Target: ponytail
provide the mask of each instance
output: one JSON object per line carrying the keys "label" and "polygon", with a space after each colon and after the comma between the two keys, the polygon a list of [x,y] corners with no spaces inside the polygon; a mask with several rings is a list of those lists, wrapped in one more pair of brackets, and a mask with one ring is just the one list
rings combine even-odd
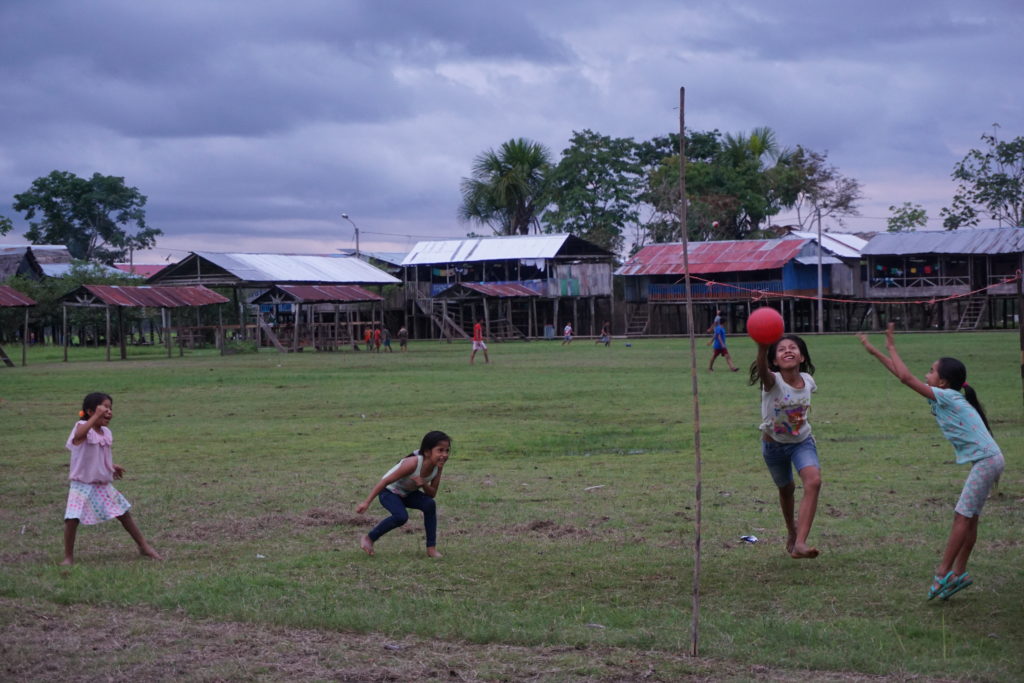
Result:
{"label": "ponytail", "polygon": [[965,382],[962,386],[962,390],[967,401],[978,413],[990,434],[992,434],[992,430],[987,419],[987,417],[982,405],[979,400],[975,391],[971,386]]}
{"label": "ponytail", "polygon": [[987,417],[974,389],[966,382],[966,368],[962,362],[955,358],[943,357],[938,360],[936,370],[939,377],[946,380],[952,390],[962,391],[969,404],[977,411],[989,433],[992,433]]}

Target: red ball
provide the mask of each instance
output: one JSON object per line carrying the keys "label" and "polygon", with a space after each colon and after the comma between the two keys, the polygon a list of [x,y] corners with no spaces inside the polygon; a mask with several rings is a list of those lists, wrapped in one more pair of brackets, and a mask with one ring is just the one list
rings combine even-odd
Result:
{"label": "red ball", "polygon": [[754,310],[750,315],[747,321],[747,333],[756,343],[767,345],[774,343],[784,334],[784,322],[782,316],[774,309],[767,305]]}

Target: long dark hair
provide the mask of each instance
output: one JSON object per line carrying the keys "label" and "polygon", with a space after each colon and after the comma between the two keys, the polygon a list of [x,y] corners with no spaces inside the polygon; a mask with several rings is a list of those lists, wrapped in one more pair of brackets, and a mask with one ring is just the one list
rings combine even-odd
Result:
{"label": "long dark hair", "polygon": [[974,389],[966,381],[966,367],[960,360],[950,357],[943,357],[937,360],[936,369],[937,375],[948,383],[950,388],[957,391],[962,391],[967,401],[978,413],[989,432],[992,433],[987,417]]}
{"label": "long dark hair", "polygon": [[82,409],[83,417],[86,418],[99,406],[106,400],[108,400],[112,403],[112,397],[106,393],[100,392],[94,392],[85,396],[83,400]]}
{"label": "long dark hair", "polygon": [[[814,366],[806,344],[802,338],[794,334],[785,334],[769,346],[766,352],[766,357],[769,370],[773,372],[778,372],[779,368],[775,362],[775,356],[777,345],[784,340],[789,340],[796,343],[804,360],[799,367],[799,371],[813,375],[815,371],[815,366]],[[749,385],[754,385],[760,382],[760,376],[757,364],[757,359],[751,364],[749,372]],[[759,346],[758,353],[762,352]]]}
{"label": "long dark hair", "polygon": [[451,438],[443,432],[434,430],[429,432],[423,437],[419,451],[421,455],[424,454],[428,451],[436,446],[442,441],[447,441],[451,444]]}

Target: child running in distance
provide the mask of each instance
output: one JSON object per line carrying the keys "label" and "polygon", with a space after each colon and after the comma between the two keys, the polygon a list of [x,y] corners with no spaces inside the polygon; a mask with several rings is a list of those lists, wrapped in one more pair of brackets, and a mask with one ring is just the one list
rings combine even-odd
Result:
{"label": "child running in distance", "polygon": [[[760,426],[762,455],[779,493],[780,504],[787,530],[786,550],[793,559],[810,559],[819,556],[819,550],[808,545],[807,541],[814,518],[821,486],[820,466],[815,442],[808,419],[811,395],[817,388],[812,376],[815,369],[804,341],[796,335],[787,334],[771,345],[759,344],[758,355],[750,370],[749,384],[760,383],[762,422]],[[800,475],[804,491],[798,514],[794,520],[795,492],[793,469]]]}
{"label": "child running in distance", "polygon": [[708,343],[712,344],[713,352],[709,365],[709,371],[713,371],[713,366],[716,358],[720,355],[724,357],[730,370],[735,373],[739,369],[734,366],[726,344],[726,332],[724,327],[721,322],[720,318],[716,318],[713,328],[714,332],[712,340]]}
{"label": "child running in distance", "polygon": [[74,549],[79,523],[91,525],[117,518],[136,543],[142,555],[157,560],[163,559],[147,542],[136,525],[129,511],[131,505],[111,483],[112,479],[121,479],[126,470],[112,462],[112,433],[108,426],[112,418],[112,399],[107,393],[89,393],[84,399],[80,419],[73,428],[65,445],[70,451],[70,488],[65,512],[63,565],[72,565],[74,561]]}
{"label": "child running in distance", "polygon": [[437,523],[435,498],[437,493],[443,468],[450,454],[452,440],[441,431],[431,431],[423,437],[420,448],[404,458],[387,472],[372,489],[366,500],[357,506],[356,513],[363,514],[376,496],[390,515],[361,538],[360,546],[369,555],[374,555],[374,543],[386,533],[405,524],[408,519],[408,507],[423,511],[427,554],[431,558],[443,557],[436,549],[436,531]]}
{"label": "child running in distance", "polygon": [[865,349],[904,384],[926,398],[944,436],[953,445],[957,464],[972,464],[955,508],[952,528],[943,554],[928,591],[928,600],[938,597],[944,600],[974,583],[967,571],[967,563],[976,540],[980,515],[990,490],[1004,469],[1004,456],[992,436],[986,416],[975,391],[966,381],[966,368],[958,359],[941,357],[931,365],[923,381],[913,375],[898,354],[894,339],[894,324],[890,323],[886,331],[887,356],[870,344],[865,334],[860,334],[859,338]]}
{"label": "child running in distance", "polygon": [[483,324],[483,319],[479,319],[473,326],[472,349],[469,363],[474,364],[475,357],[478,351],[483,351],[485,363],[489,363],[488,348],[484,339]]}

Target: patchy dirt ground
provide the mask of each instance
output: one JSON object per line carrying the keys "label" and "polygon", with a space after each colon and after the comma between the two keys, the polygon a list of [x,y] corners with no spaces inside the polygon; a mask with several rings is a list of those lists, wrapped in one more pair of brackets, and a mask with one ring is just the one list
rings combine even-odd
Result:
{"label": "patchy dirt ground", "polygon": [[664,681],[692,680],[853,681],[900,680],[834,672],[788,671],[759,666],[746,666],[661,652],[640,652],[616,648],[526,647],[466,643],[273,627],[256,624],[194,620],[184,615],[145,610],[55,604],[0,598],[0,680],[25,681],[101,680],[106,681],[300,681],[317,680],[374,682],[379,681]]}

